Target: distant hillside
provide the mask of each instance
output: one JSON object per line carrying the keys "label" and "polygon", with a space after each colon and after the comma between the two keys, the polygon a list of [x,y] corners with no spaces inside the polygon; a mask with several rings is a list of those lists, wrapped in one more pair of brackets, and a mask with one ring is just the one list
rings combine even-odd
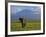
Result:
{"label": "distant hillside", "polygon": [[17,14],[11,14],[11,18],[14,19],[19,19],[21,17],[25,17],[29,19],[36,19],[34,20],[38,19],[39,20],[41,16],[39,15],[41,14],[32,14],[36,12],[37,11],[33,11],[26,9],[25,9],[21,11],[16,13]]}

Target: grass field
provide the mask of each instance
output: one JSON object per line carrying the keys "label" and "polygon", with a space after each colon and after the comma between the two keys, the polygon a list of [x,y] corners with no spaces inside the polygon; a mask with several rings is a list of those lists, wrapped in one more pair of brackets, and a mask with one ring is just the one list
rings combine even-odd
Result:
{"label": "grass field", "polygon": [[26,25],[23,29],[21,23],[22,22],[17,21],[13,20],[15,21],[11,21],[11,31],[25,31],[36,30],[40,30],[41,28],[41,22],[38,20],[31,20],[27,22],[26,21]]}

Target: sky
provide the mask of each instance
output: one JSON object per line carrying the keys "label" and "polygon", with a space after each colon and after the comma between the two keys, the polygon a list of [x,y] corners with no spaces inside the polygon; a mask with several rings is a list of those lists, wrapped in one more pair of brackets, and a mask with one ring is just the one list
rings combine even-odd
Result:
{"label": "sky", "polygon": [[34,11],[36,12],[32,14],[39,14],[41,10],[40,7],[41,6],[21,6],[11,5],[11,13],[14,14],[15,14],[25,9],[32,10],[30,11]]}

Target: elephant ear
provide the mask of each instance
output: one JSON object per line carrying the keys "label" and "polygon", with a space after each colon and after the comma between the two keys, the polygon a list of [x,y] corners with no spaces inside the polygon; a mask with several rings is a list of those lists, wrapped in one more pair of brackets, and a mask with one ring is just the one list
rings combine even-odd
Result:
{"label": "elephant ear", "polygon": [[24,18],[19,18],[19,20],[22,20]]}

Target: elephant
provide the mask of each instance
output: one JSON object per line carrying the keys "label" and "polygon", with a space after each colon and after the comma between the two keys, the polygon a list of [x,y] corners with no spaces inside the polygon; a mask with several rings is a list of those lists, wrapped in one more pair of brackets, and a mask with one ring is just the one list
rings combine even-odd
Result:
{"label": "elephant", "polygon": [[26,26],[26,22],[24,18],[19,18],[20,21],[22,25],[22,29],[23,28]]}

